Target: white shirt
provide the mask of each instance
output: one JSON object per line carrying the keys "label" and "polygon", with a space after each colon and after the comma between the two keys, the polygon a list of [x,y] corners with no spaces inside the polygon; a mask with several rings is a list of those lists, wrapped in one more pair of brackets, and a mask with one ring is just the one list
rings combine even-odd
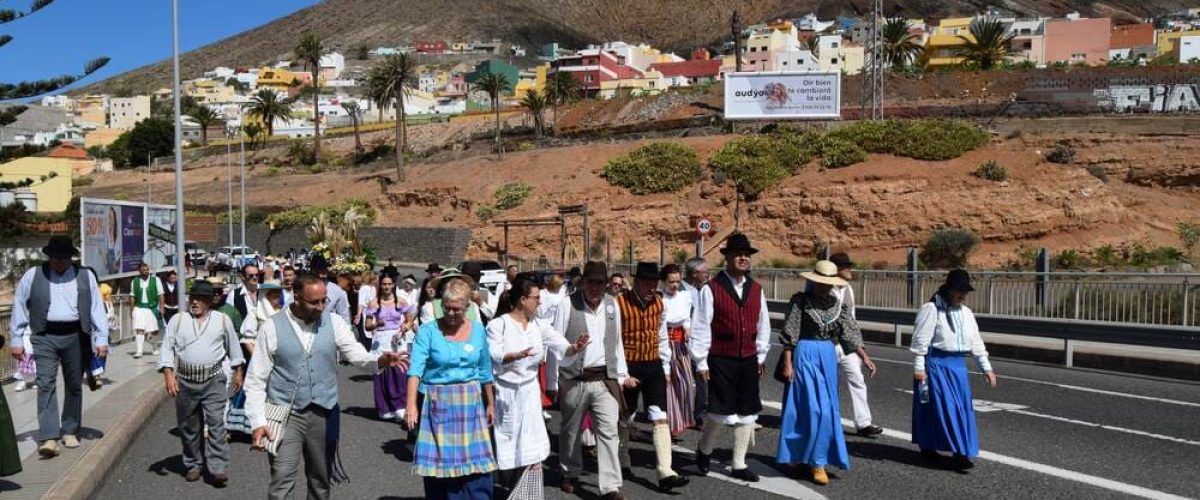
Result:
{"label": "white shirt", "polygon": [[855,295],[852,287],[848,285],[844,286],[834,286],[831,293],[843,304],[849,306],[851,314],[850,316],[857,320],[856,311],[856,306]]}
{"label": "white shirt", "polygon": [[[267,383],[275,365],[275,356],[278,343],[274,321],[267,321],[259,329],[254,356],[252,356],[244,386],[246,399],[245,406],[246,415],[252,430],[266,425],[265,408]],[[369,353],[356,339],[349,323],[339,316],[331,313],[332,326],[335,336],[336,347],[342,358],[361,367],[378,361],[378,355]],[[316,333],[316,324],[303,323],[297,320],[289,308],[285,308],[281,314],[285,314],[306,352],[310,352]]]}
{"label": "white shirt", "polygon": [[693,304],[692,295],[685,291],[681,290],[672,295],[665,293],[663,295],[664,309],[664,317],[668,327],[674,327],[681,326],[686,330],[690,330]]}
{"label": "white shirt", "polygon": [[376,299],[376,286],[364,284],[357,290],[358,298],[358,308],[361,310],[365,310],[368,305]]}
{"label": "white shirt", "polygon": [[198,320],[189,313],[177,314],[167,323],[156,369],[176,368],[176,358],[188,365],[211,366],[217,364],[228,356],[231,366],[239,366],[245,363],[236,332],[230,318],[220,311],[209,311],[205,320]]}
{"label": "white shirt", "polygon": [[[47,321],[65,322],[76,321],[80,319],[78,308],[78,294],[75,269],[73,265],[60,275],[51,270],[48,273],[50,302],[46,317]],[[34,266],[23,275],[15,290],[9,327],[12,346],[20,346],[28,334],[29,314],[27,305],[36,273],[40,272],[41,266]],[[84,313],[90,314],[94,347],[108,346],[109,327],[106,310],[94,276],[88,279],[91,302],[91,310]]]}
{"label": "white shirt", "polygon": [[[965,306],[944,308],[940,310],[935,302],[929,302],[922,305],[918,312],[909,352],[915,353],[914,370],[917,374],[925,372],[925,359],[930,347],[943,351],[957,353],[970,352],[975,358],[980,370],[984,372],[992,371],[985,345],[980,335],[977,323],[971,310]],[[947,320],[952,320],[955,326],[952,330]],[[935,300],[942,300],[938,296]]]}
{"label": "white shirt", "polygon": [[242,342],[253,344],[258,336],[260,325],[266,323],[268,319],[278,312],[270,302],[269,300],[262,300],[256,305],[251,307],[248,311],[241,326],[241,334]]}
{"label": "white shirt", "polygon": [[[506,314],[489,322],[487,326],[488,343],[495,379],[517,385],[537,380],[540,366],[549,353],[561,359],[570,345],[561,334],[543,323],[535,320],[529,320],[525,327],[521,327],[511,315]],[[536,355],[504,363],[504,358],[507,353],[521,352],[529,348],[535,348]]]}
{"label": "white shirt", "polygon": [[[689,346],[692,351],[692,355],[697,371],[708,371],[708,356],[712,341],[712,334],[711,327],[713,316],[713,293],[710,286],[705,286],[700,289],[693,315],[692,329]],[[770,348],[770,319],[765,293],[760,293],[760,312],[757,328],[756,342],[757,360],[760,365],[765,363],[767,354]],[[744,275],[741,280],[733,281],[733,288],[740,299],[743,292],[743,285],[747,282]],[[723,271],[716,277],[723,280],[722,275],[728,276],[727,272]]]}
{"label": "white shirt", "polygon": [[415,307],[418,305],[419,301],[420,290],[415,287],[410,291],[405,291],[402,287],[396,289],[396,297],[404,302],[404,304],[410,305]]}
{"label": "white shirt", "polygon": [[[614,315],[616,326],[616,331],[619,337],[621,330],[621,320],[620,309],[614,301],[610,301],[606,304],[602,299],[600,308],[594,309],[589,305],[585,304],[585,317],[588,334],[590,338],[588,343],[582,351],[583,359],[583,368],[606,367],[605,339],[607,331],[607,324],[606,317],[609,312]],[[566,330],[570,322],[570,317],[573,310],[569,299],[565,299],[559,308],[557,323],[557,331],[565,337]],[[618,382],[622,384],[628,377],[628,371],[623,347],[620,337],[616,343],[616,355]],[[581,353],[577,353],[573,355],[563,356],[559,362],[559,366],[568,366],[574,363]]]}
{"label": "white shirt", "polygon": [[231,289],[226,298],[226,303],[233,305],[235,304],[235,300],[238,295],[242,295],[246,297],[245,302],[247,306],[248,312],[247,316],[257,301],[257,291],[253,293],[249,292],[244,285],[239,285],[241,286]]}
{"label": "white shirt", "polygon": [[565,301],[565,286],[560,288],[559,293],[555,293],[545,289],[541,289],[539,293],[540,299],[538,310],[538,319],[549,325],[557,330],[562,331],[566,329],[557,324],[559,310],[563,305]]}

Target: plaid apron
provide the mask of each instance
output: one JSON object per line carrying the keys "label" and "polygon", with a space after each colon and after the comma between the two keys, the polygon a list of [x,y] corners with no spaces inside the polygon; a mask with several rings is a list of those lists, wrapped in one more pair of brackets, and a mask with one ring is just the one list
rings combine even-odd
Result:
{"label": "plaid apron", "polygon": [[425,398],[421,414],[419,435],[414,455],[414,474],[427,477],[451,478],[490,473],[496,469],[491,447],[491,443],[484,403],[481,396],[480,385],[476,380],[464,383],[426,386]]}

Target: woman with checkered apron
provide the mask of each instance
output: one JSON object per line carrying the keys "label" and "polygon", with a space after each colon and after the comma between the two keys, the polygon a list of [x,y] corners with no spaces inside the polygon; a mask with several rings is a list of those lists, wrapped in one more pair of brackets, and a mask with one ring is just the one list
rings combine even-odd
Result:
{"label": "woman with checkered apron", "polygon": [[417,398],[408,398],[405,418],[409,429],[420,428],[414,455],[414,474],[424,477],[425,498],[447,500],[492,498],[493,481],[492,472],[496,469],[489,429],[494,415],[493,374],[486,333],[481,323],[465,319],[469,300],[474,289],[463,280],[451,280],[445,287],[442,297],[443,317],[420,326],[412,347],[407,393],[414,394],[419,390],[425,397],[418,413]]}

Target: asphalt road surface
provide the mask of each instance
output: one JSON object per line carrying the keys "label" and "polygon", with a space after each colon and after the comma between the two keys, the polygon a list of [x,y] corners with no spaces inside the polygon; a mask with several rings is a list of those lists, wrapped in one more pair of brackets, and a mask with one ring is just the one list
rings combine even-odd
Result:
{"label": "asphalt road surface", "polygon": [[[635,441],[632,448],[635,478],[626,477],[622,492],[634,499],[664,497],[728,499],[811,498],[1200,498],[1200,384],[995,360],[1000,386],[987,389],[979,375],[973,378],[982,455],[973,470],[961,473],[924,463],[911,440],[911,356],[903,349],[871,345],[879,372],[869,383],[874,422],[888,430],[876,440],[847,435],[852,471],[830,470],[834,481],[823,487],[788,476],[788,468],[775,464],[782,386],[767,375],[761,383],[765,409],[748,461],[764,478],[752,485],[722,476],[733,434],[726,431],[719,440],[711,476],[695,477],[692,453],[700,434],[691,430],[676,445],[675,468],[693,481],[669,496],[657,492],[652,445]],[[247,439],[234,441],[228,488],[184,482],[173,405],[169,401],[156,412],[96,496],[100,499],[157,498],[220,499],[265,497],[269,478],[266,456],[249,450]],[[334,487],[335,498],[376,499],[423,498],[421,480],[411,473],[412,450],[398,424],[378,421],[374,410],[370,374],[346,366],[340,371],[343,410],[342,457],[352,482]],[[547,463],[546,498],[571,498],[558,491],[557,458],[553,454]],[[598,498],[593,462],[575,494],[584,499]],[[848,426],[852,417],[848,396],[843,396],[842,419]],[[560,421],[556,412],[549,427],[556,448]],[[772,366],[778,356],[778,347],[767,360]],[[295,498],[304,498],[303,480]]]}

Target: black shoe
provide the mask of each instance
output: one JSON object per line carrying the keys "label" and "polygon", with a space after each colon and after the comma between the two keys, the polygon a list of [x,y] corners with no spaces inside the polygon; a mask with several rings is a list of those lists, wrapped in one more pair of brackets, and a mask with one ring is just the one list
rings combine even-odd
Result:
{"label": "black shoe", "polygon": [[970,469],[974,467],[974,463],[970,459],[963,455],[955,454],[952,459],[952,465],[954,469],[959,471],[966,470]]}
{"label": "black shoe", "polygon": [[857,435],[864,437],[874,437],[883,433],[883,429],[881,427],[874,425],[870,425],[868,426],[857,430]]}
{"label": "black shoe", "polygon": [[631,467],[626,466],[621,468],[622,477],[625,478],[631,478],[635,476]]}
{"label": "black shoe", "polygon": [[929,462],[939,462],[944,458],[934,450],[929,449],[927,450],[921,450],[920,454],[922,459]]}
{"label": "black shoe", "polygon": [[706,476],[710,473],[711,456],[697,451],[695,462],[698,472],[700,476]]}
{"label": "black shoe", "polygon": [[759,476],[748,468],[741,469],[735,469],[731,471],[730,476],[734,478],[749,482],[757,482],[760,480]]}
{"label": "black shoe", "polygon": [[663,492],[668,492],[672,489],[685,486],[690,483],[690,480],[679,475],[673,475],[660,479],[658,483],[659,489]]}

